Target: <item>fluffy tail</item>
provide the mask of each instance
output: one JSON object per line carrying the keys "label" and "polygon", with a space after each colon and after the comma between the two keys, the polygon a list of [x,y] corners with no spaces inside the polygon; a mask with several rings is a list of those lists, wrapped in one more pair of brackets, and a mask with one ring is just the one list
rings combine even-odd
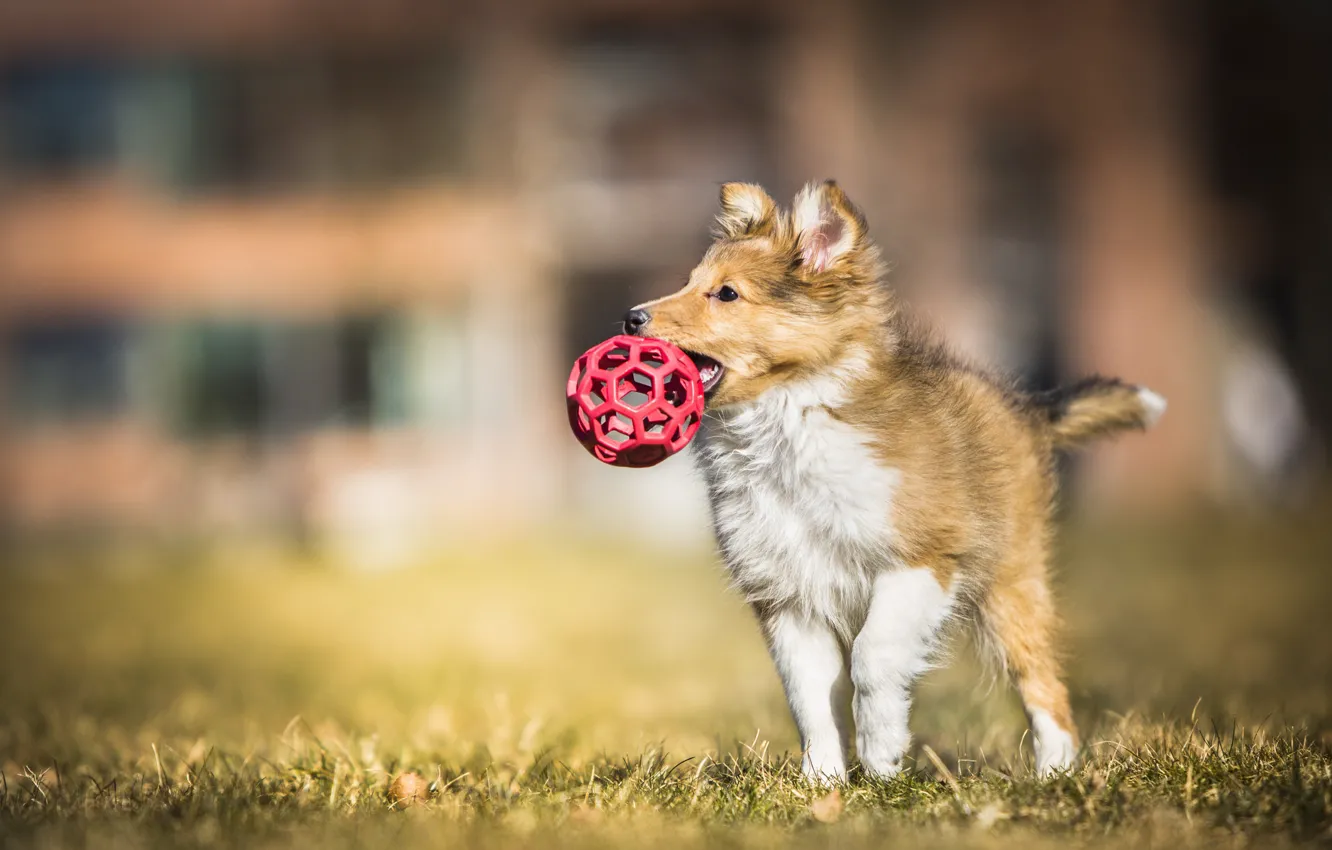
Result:
{"label": "fluffy tail", "polygon": [[1046,414],[1055,446],[1059,448],[1074,448],[1097,438],[1130,429],[1148,429],[1159,419],[1166,409],[1166,399],[1147,388],[1124,383],[1116,379],[1092,377],[1070,386],[1039,395],[1035,398]]}

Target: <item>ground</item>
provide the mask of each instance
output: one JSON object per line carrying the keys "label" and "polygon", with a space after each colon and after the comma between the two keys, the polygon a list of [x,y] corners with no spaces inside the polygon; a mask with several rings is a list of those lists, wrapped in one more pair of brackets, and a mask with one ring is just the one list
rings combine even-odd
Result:
{"label": "ground", "polygon": [[[1299,520],[1257,521],[1221,516],[1172,527],[1071,528],[1060,556],[1059,591],[1068,621],[1069,679],[1086,746],[1085,764],[1069,776],[1036,781],[1020,712],[1004,683],[985,684],[964,640],[920,688],[911,771],[888,783],[858,777],[834,791],[808,786],[799,776],[796,738],[758,634],[708,550],[652,550],[632,540],[572,542],[555,533],[527,543],[448,548],[402,572],[359,575],[333,569],[316,556],[235,542],[183,549],[110,546],[91,554],[49,545],[10,556],[0,573],[0,846],[276,846],[839,846],[1116,846],[1273,845],[1332,842],[1332,547],[1324,514]],[[404,771],[422,775],[430,795],[414,806],[392,801],[387,788]]]}

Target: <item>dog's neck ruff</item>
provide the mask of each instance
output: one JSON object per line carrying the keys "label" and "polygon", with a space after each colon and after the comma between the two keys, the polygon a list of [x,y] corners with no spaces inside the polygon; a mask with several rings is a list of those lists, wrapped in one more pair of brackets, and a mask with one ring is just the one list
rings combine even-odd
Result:
{"label": "dog's neck ruff", "polygon": [[901,473],[877,462],[863,434],[832,414],[848,400],[850,387],[869,368],[867,357],[851,356],[816,376],[773,387],[748,404],[730,406],[704,418],[698,457],[710,494],[714,525],[721,550],[738,588],[755,604],[792,607],[833,624],[843,634],[852,634],[863,620],[874,575],[892,561],[891,501]]}

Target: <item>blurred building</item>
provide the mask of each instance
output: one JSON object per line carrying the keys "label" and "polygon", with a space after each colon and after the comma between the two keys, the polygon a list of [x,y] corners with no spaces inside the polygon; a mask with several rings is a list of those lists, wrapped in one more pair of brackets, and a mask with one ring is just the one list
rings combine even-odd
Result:
{"label": "blurred building", "polygon": [[[628,305],[678,287],[705,244],[719,182],[756,179],[788,198],[805,179],[835,176],[864,207],[895,264],[895,281],[963,350],[1047,385],[1077,372],[1104,371],[1147,383],[1169,396],[1172,409],[1155,436],[1097,450],[1078,471],[1076,491],[1105,503],[1160,506],[1236,494],[1309,458],[1310,387],[1320,380],[1316,331],[1293,337],[1236,293],[1274,264],[1254,261],[1277,204],[1240,189],[1223,198],[1209,142],[1229,115],[1211,101],[1250,28],[1231,3],[1061,2],[555,2],[441,3],[434,0],[258,0],[198,5],[149,0],[0,3],[0,381],[5,413],[0,450],[0,509],[11,530],[89,526],[194,533],[260,529],[319,539],[369,540],[389,555],[423,535],[516,527],[652,503],[658,533],[702,526],[684,461],[639,474],[600,468],[567,439],[560,391],[572,355],[611,333]],[[1264,292],[1305,294],[1327,269],[1316,256]],[[1309,5],[1290,27],[1326,26],[1326,16]]]}

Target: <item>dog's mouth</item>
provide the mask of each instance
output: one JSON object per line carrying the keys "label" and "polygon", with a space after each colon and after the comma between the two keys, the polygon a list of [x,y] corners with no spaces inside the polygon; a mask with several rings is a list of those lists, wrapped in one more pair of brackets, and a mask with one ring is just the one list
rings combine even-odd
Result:
{"label": "dog's mouth", "polygon": [[705,395],[709,393],[719,385],[726,371],[724,366],[715,359],[689,351],[685,352],[698,368]]}

